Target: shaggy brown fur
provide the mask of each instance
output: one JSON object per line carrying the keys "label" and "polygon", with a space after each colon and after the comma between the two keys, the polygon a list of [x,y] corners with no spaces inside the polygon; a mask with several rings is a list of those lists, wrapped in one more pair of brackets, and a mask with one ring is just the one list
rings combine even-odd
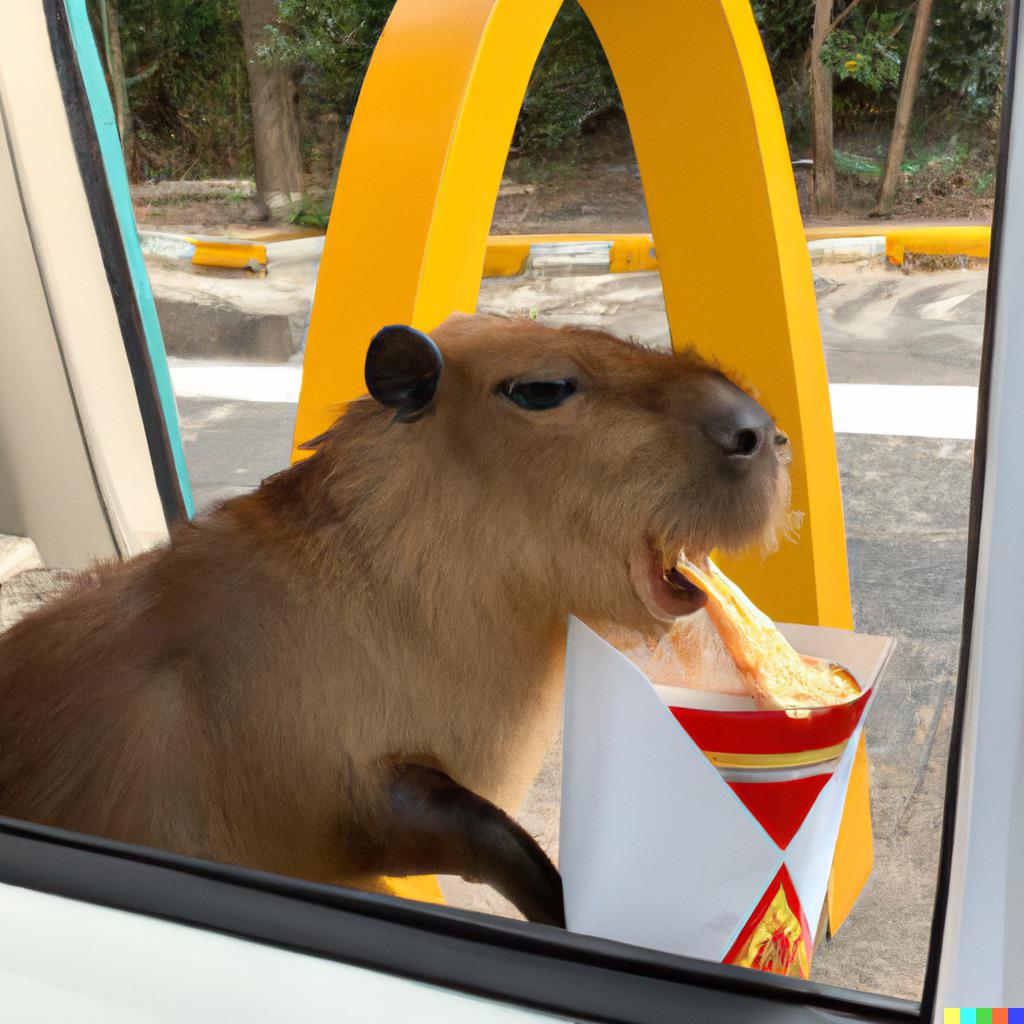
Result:
{"label": "shaggy brown fur", "polygon": [[[387,767],[403,761],[431,765],[503,809],[514,810],[535,772],[559,714],[566,616],[657,629],[630,580],[630,561],[652,541],[666,554],[766,542],[784,514],[789,485],[778,452],[769,449],[752,472],[732,474],[700,430],[722,378],[694,356],[667,357],[584,328],[549,329],[527,322],[465,316],[445,323],[434,334],[445,360],[432,410],[416,423],[392,423],[393,411],[368,398],[353,402],[309,458],[174,533],[168,545],[129,562],[99,567],[69,593],[0,636],[0,814],[304,877],[359,886],[379,871],[398,873],[388,855]],[[577,377],[579,394],[550,412],[525,412],[495,392],[504,380]]]}

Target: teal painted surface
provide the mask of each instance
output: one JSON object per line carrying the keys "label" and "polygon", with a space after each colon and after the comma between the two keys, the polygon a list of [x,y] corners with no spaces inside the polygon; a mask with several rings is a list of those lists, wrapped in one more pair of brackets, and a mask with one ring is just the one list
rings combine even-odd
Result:
{"label": "teal painted surface", "polygon": [[127,176],[114,112],[84,0],[64,0],[84,85],[95,125],[108,184],[111,192],[145,334],[151,362],[185,506],[190,517],[195,512],[181,438],[178,418],[162,334],[137,232]]}

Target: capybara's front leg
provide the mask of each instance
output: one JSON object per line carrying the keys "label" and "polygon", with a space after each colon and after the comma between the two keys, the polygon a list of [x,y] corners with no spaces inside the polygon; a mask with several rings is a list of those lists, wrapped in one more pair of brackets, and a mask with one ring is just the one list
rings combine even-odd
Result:
{"label": "capybara's front leg", "polygon": [[561,879],[557,870],[535,840],[519,825],[492,803],[458,784],[441,769],[404,762],[388,769],[382,874],[397,876],[431,873],[453,874],[489,884],[519,909],[528,920],[563,927],[565,922]]}

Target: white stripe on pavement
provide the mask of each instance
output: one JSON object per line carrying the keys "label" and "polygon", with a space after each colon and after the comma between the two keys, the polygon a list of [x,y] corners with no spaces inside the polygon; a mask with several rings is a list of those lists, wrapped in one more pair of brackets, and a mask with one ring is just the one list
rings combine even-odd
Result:
{"label": "white stripe on pavement", "polygon": [[[837,433],[963,439],[974,438],[977,388],[971,386],[832,383],[830,389],[834,429]],[[266,365],[202,363],[194,361],[173,361],[170,370],[176,395],[180,397],[295,404],[298,400],[302,371],[299,364]]]}
{"label": "white stripe on pavement", "polygon": [[260,365],[242,364],[230,365],[226,364],[176,361],[171,363],[170,372],[176,397],[215,398],[239,401],[298,404],[302,366],[293,364]]}
{"label": "white stripe on pavement", "polygon": [[929,437],[933,438],[970,439],[974,438],[977,400],[977,386],[859,384],[835,383],[830,385],[834,429],[838,433]]}

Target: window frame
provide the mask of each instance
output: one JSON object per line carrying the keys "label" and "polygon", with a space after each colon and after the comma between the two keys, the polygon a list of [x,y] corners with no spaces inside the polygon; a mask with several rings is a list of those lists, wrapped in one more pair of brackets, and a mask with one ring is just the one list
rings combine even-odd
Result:
{"label": "window frame", "polygon": [[[0,817],[0,882],[176,922],[440,986],[472,995],[580,1020],[607,1020],[643,1024],[677,1021],[683,1006],[707,1022],[745,1020],[759,1013],[767,1019],[821,1021],[821,1010],[865,1021],[930,1021],[935,1013],[952,867],[976,590],[988,437],[989,391],[1019,28],[1019,3],[1013,0],[1009,16],[1009,38],[972,482],[962,639],[948,762],[940,860],[927,967],[920,1003],[754,972],[525,923],[302,881]],[[152,374],[136,363],[147,358],[126,260],[110,199],[63,0],[42,0],[79,164],[99,239],[109,254],[106,268],[133,368],[143,410],[160,415]],[[179,516],[180,502],[164,439],[151,423],[151,437],[169,519]]]}

